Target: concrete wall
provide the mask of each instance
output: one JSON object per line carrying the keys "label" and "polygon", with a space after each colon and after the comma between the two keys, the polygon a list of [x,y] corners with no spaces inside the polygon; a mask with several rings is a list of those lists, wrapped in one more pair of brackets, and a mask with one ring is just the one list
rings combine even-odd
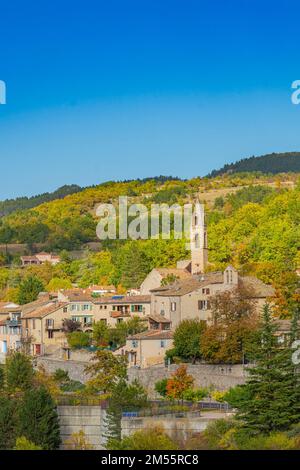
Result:
{"label": "concrete wall", "polygon": [[202,413],[194,412],[186,413],[185,417],[179,417],[175,415],[160,416],[129,418],[122,417],[122,437],[129,435],[139,430],[154,427],[162,427],[168,436],[179,441],[184,441],[196,433],[202,432],[212,420],[224,418],[232,416],[232,413],[218,412],[211,411]]}
{"label": "concrete wall", "polygon": [[73,433],[77,433],[82,430],[85,434],[87,440],[96,450],[104,448],[103,443],[104,442],[103,435],[105,432],[104,418],[105,420],[105,410],[103,410],[98,406],[58,406],[58,412],[60,424],[60,428],[62,443],[62,449],[66,449],[65,441],[70,438]]}
{"label": "concrete wall", "polygon": [[[131,418],[125,417],[122,418],[122,437],[129,435],[136,431],[157,426],[162,427],[167,434],[172,438],[180,441],[188,439],[191,435],[203,431],[212,420],[218,419],[231,416],[230,413],[211,411],[206,412],[188,412],[183,417],[172,414],[164,416],[159,416]],[[77,433],[82,430],[85,434],[87,441],[92,445],[95,450],[100,450],[105,448],[105,437],[106,429],[105,420],[106,412],[98,406],[58,406],[58,412],[60,423],[60,429],[62,442],[61,449],[68,449],[65,441],[69,439],[73,433]]]}

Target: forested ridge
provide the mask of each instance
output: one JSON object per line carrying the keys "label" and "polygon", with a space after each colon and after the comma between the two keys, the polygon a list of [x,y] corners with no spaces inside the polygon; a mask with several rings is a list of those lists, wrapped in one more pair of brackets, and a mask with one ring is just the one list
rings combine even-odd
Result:
{"label": "forested ridge", "polygon": [[221,169],[212,171],[209,176],[212,177],[228,173],[255,172],[259,172],[272,174],[276,174],[286,172],[293,172],[295,173],[300,172],[300,152],[287,152],[283,153],[274,153],[261,156],[252,156],[248,158],[244,158],[234,163],[224,165]]}
{"label": "forested ridge", "polygon": [[[210,270],[222,269],[230,263],[246,274],[253,274],[266,282],[283,284],[287,282],[284,277],[290,274],[292,283],[295,269],[300,266],[300,194],[299,175],[280,175],[272,178],[249,173],[241,175],[229,175],[212,179],[206,178],[195,178],[187,181],[175,180],[160,181],[152,179],[146,181],[110,182],[86,189],[61,199],[45,203],[33,209],[14,212],[0,219],[0,244],[25,243],[28,247],[28,253],[34,252],[34,243],[44,243],[44,249],[62,254],[62,262],[55,266],[44,265],[21,269],[19,256],[8,253],[0,255],[0,289],[2,298],[13,298],[24,278],[30,273],[37,276],[48,289],[70,286],[75,283],[83,287],[96,283],[112,283],[121,289],[138,286],[151,269],[158,266],[173,267],[178,260],[189,257],[185,240],[111,240],[102,242],[99,253],[84,251],[81,259],[73,260],[69,253],[75,249],[82,249],[83,244],[90,241],[97,241],[96,232],[97,219],[95,211],[97,204],[104,202],[117,203],[118,196],[128,195],[129,203],[142,202],[148,207],[153,203],[184,203],[198,198],[205,204],[208,233]],[[214,202],[207,203],[206,199],[209,192],[218,190],[220,195],[225,187],[236,192],[225,193],[215,198]]]}

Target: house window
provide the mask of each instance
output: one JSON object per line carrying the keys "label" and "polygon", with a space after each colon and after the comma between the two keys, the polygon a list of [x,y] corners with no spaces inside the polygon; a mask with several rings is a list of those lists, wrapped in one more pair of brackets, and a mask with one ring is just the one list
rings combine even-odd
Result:
{"label": "house window", "polygon": [[52,339],[54,335],[54,334],[53,330],[48,330],[48,339]]}
{"label": "house window", "polygon": [[161,348],[165,348],[166,346],[166,340],[161,340],[160,342],[160,346]]}
{"label": "house window", "polygon": [[63,312],[66,313],[68,309],[66,308],[68,307],[63,307]]}
{"label": "house window", "polygon": [[88,304],[83,304],[82,309],[83,310],[90,310],[90,305]]}
{"label": "house window", "polygon": [[211,306],[211,305],[210,301],[206,300],[201,300],[199,301],[198,302],[198,309],[201,310],[210,310]]}
{"label": "house window", "polygon": [[76,306],[77,305],[73,304],[70,306],[71,310],[72,311],[76,310]]}
{"label": "house window", "polygon": [[137,348],[138,346],[138,341],[136,340],[132,340],[132,346],[133,348]]}
{"label": "house window", "polygon": [[101,322],[106,325],[107,323],[107,319],[100,319],[100,323]]}
{"label": "house window", "polygon": [[208,288],[203,288],[202,290],[202,294],[209,295],[210,293],[210,289]]}
{"label": "house window", "polygon": [[176,302],[171,302],[171,311],[174,311],[172,312],[176,311]]}

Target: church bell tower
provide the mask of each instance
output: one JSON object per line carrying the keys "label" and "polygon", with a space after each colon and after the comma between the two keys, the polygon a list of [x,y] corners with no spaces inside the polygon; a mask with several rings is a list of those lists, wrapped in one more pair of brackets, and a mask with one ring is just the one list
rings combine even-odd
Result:
{"label": "church bell tower", "polygon": [[191,231],[190,237],[191,243],[191,275],[202,273],[204,273],[207,266],[208,260],[207,233],[207,229],[205,223],[205,215],[204,210],[202,205],[196,204],[197,208],[192,216]]}

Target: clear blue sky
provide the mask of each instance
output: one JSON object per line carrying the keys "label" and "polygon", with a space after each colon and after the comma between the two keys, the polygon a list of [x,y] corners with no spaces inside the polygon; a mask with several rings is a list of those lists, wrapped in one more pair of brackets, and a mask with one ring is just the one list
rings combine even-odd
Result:
{"label": "clear blue sky", "polygon": [[0,1],[0,78],[7,84],[7,105],[0,105],[0,143],[1,175],[0,198],[30,195],[54,189],[63,184],[89,185],[112,179],[123,179],[164,174],[185,177],[204,175],[214,168],[243,157],[277,151],[300,150],[300,106],[291,105],[291,82],[300,78],[299,18],[300,7],[297,1],[237,0],[98,0]]}

